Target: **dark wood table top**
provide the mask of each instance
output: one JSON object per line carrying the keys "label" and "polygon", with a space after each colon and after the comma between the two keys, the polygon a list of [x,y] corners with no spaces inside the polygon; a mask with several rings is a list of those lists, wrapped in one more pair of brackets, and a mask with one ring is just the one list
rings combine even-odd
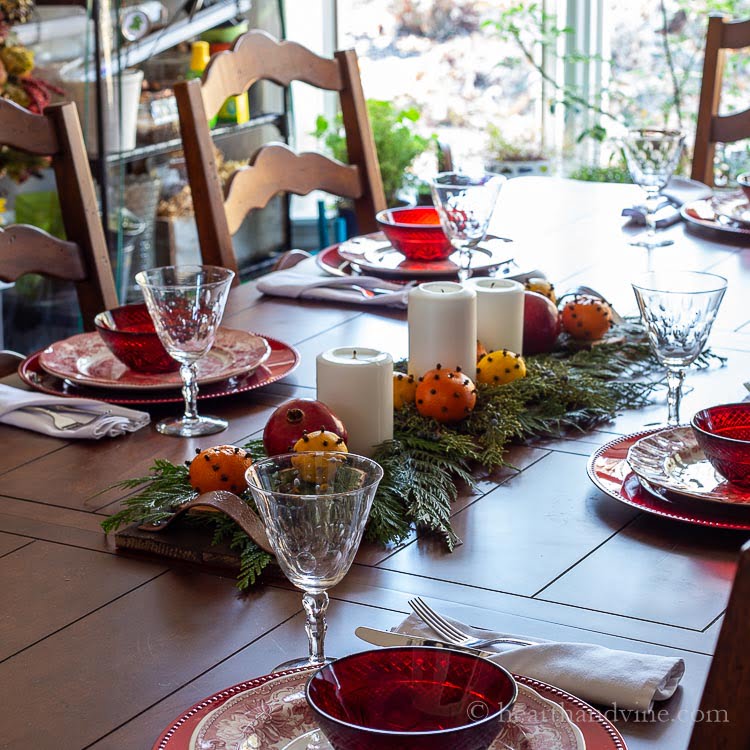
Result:
{"label": "dark wood table top", "polygon": [[[180,462],[211,442],[163,437],[150,428],[114,440],[68,442],[0,425],[3,458],[0,469],[0,748],[148,749],[163,728],[191,704],[223,687],[266,673],[279,662],[306,652],[300,596],[280,579],[239,597],[233,580],[163,562],[121,556],[100,529],[100,521],[119,507],[123,493],[105,489],[116,481],[143,474],[156,456]],[[685,748],[732,581],[737,553],[748,534],[699,528],[640,513],[607,497],[590,483],[584,470],[588,454],[613,437],[664,421],[667,407],[661,398],[646,409],[625,413],[596,431],[513,448],[508,458],[520,471],[505,470],[456,502],[452,522],[465,543],[449,554],[438,540],[412,537],[396,548],[363,547],[348,577],[332,591],[327,646],[337,656],[367,647],[352,634],[357,624],[388,628],[400,622],[414,593],[427,597],[446,613],[475,625],[542,638],[589,641],[624,649],[684,656],[688,668],[681,687],[658,720],[617,723],[632,750]],[[544,178],[521,178],[506,185],[492,229],[516,239],[515,254],[523,266],[543,269],[559,289],[585,282],[609,297],[623,314],[636,312],[628,279],[646,267],[646,251],[629,246],[620,211],[640,195],[632,186],[587,184]],[[361,343],[406,356],[407,332],[403,312],[262,298],[249,283],[233,292],[224,324],[264,333],[297,346],[302,365],[287,379],[262,390],[201,404],[231,421],[220,441],[238,443],[258,435],[274,407],[293,395],[315,395],[315,354],[333,346]],[[680,224],[665,231],[676,243],[653,252],[654,268],[710,270],[727,276],[729,287],[710,343],[728,357],[727,367],[689,373],[684,415],[711,403],[743,399],[750,366],[750,274],[750,249],[694,234]],[[154,409],[154,418],[175,410],[172,406]]]}

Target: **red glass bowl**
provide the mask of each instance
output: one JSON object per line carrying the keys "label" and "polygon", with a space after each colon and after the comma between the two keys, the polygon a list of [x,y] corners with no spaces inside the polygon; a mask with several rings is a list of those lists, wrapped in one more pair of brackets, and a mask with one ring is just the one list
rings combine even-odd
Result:
{"label": "red glass bowl", "polygon": [[394,248],[402,253],[407,259],[421,261],[433,261],[446,259],[455,251],[443,231],[437,210],[432,207],[387,208],[376,215],[376,221]]}
{"label": "red glass bowl", "polygon": [[312,676],[306,688],[307,700],[322,730],[335,750],[486,750],[499,733],[517,697],[517,687],[513,678],[506,670],[490,661],[469,654],[436,648],[404,647],[361,652],[337,660],[323,667]]}
{"label": "red glass bowl", "polygon": [[750,202],[750,172],[745,172],[737,175],[736,180],[743,192],[748,201]]}
{"label": "red glass bowl", "polygon": [[132,370],[147,373],[161,373],[174,371],[180,368],[179,363],[168,355],[157,335],[146,305],[142,303],[123,306],[99,313],[94,320],[97,331],[114,356]]}
{"label": "red glass bowl", "polygon": [[714,406],[700,411],[694,415],[691,424],[698,443],[714,469],[730,482],[745,488],[750,488],[750,403],[736,403]]}

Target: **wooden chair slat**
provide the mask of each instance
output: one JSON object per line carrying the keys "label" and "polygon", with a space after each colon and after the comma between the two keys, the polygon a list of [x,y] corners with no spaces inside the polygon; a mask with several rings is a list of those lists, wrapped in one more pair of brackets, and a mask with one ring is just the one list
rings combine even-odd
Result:
{"label": "wooden chair slat", "polygon": [[714,161],[716,144],[720,142],[732,142],[750,137],[750,116],[745,112],[724,116],[718,114],[719,110],[726,53],[726,48],[737,49],[750,46],[750,20],[744,21],[732,22],[722,15],[710,15],[707,27],[703,71],[693,154],[691,177],[710,186],[714,185]]}
{"label": "wooden chair slat", "polygon": [[265,207],[270,199],[281,191],[300,195],[305,195],[318,189],[351,199],[359,198],[363,193],[359,170],[356,166],[343,164],[320,154],[311,152],[297,154],[284,144],[270,144],[258,151],[251,165],[235,172],[228,183],[224,207],[227,217],[230,233],[234,234],[239,228],[247,213],[251,210]]}
{"label": "wooden chair slat", "polygon": [[83,281],[86,277],[86,271],[79,248],[75,243],[61,240],[38,228],[26,225],[12,225],[0,232],[0,280],[7,282],[14,282],[27,273],[43,274],[58,279],[72,281]]}
{"label": "wooden chair slat", "polygon": [[712,141],[726,143],[730,143],[747,138],[750,133],[750,108],[730,115],[719,116],[715,117],[712,123]]}
{"label": "wooden chair slat", "polygon": [[[93,181],[76,108],[72,101],[48,107],[43,115],[33,114],[6,100],[0,100],[0,142],[33,154],[50,156],[56,179],[62,217],[67,240],[59,240],[38,229],[21,225],[10,225],[0,235],[0,278],[11,281],[31,272],[75,282],[84,328],[94,330],[94,317],[98,312],[115,307],[119,304]],[[4,128],[4,122],[13,125],[8,132]]]}
{"label": "wooden chair slat", "polygon": [[740,49],[750,45],[750,19],[739,21],[726,21],[723,26],[722,48],[730,49]]}
{"label": "wooden chair slat", "polygon": [[[202,81],[179,82],[175,86],[187,171],[192,193],[203,261],[239,270],[231,239],[249,212],[266,206],[271,197],[281,192],[302,195],[318,189],[352,200],[360,232],[371,232],[377,229],[375,214],[386,207],[380,169],[360,77],[356,54],[352,50],[336,52],[333,58],[324,58],[296,43],[276,40],[265,32],[251,31],[239,38],[231,50],[219,54],[210,63]],[[343,165],[327,157],[309,153],[297,155],[284,144],[272,143],[261,146],[251,161],[251,165],[230,179],[224,192],[217,172],[208,121],[228,97],[244,91],[257,80],[269,80],[287,87],[291,81],[299,81],[319,88],[338,92],[346,135],[349,165]]]}
{"label": "wooden chair slat", "polygon": [[333,60],[319,56],[298,43],[277,40],[264,31],[254,30],[240,37],[231,50],[224,51],[212,58],[203,77],[202,92],[206,112],[209,118],[215,116],[227,98],[241,93],[258,80],[269,80],[286,87],[295,79],[325,90],[338,91],[343,87],[339,68]]}
{"label": "wooden chair slat", "polygon": [[9,100],[2,100],[8,104],[0,109],[0,141],[7,146],[31,154],[41,156],[49,156],[58,151],[58,142],[54,127],[47,118],[32,113]]}

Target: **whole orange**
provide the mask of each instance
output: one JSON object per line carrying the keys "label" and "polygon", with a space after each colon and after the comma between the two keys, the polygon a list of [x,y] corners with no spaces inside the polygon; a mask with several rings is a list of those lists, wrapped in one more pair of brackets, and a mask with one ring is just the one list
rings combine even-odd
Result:
{"label": "whole orange", "polygon": [[440,422],[446,423],[457,422],[465,418],[474,409],[476,402],[476,389],[473,381],[462,372],[455,370],[448,370],[438,367],[429,371],[419,378],[416,394],[416,408],[422,416],[431,417]]}
{"label": "whole orange", "polygon": [[593,341],[600,339],[610,328],[612,321],[611,307],[604,300],[594,297],[588,297],[578,296],[566,303],[562,309],[561,318],[563,329],[575,339]]}
{"label": "whole orange", "polygon": [[242,492],[246,488],[245,471],[252,463],[252,459],[245,449],[229,445],[223,445],[198,451],[196,456],[191,462],[189,468],[189,479],[191,486],[201,493],[217,490],[227,490],[237,493]]}

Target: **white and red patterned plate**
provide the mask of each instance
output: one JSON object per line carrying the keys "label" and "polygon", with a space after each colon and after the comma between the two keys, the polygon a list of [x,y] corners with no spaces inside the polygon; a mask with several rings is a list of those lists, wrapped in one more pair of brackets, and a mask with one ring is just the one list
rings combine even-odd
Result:
{"label": "white and red patterned plate", "polygon": [[714,470],[697,441],[691,426],[678,426],[663,429],[642,438],[630,447],[627,457],[628,464],[641,480],[644,487],[653,493],[656,488],[699,501],[750,506],[750,492],[730,483]]}
{"label": "white and red patterned plate", "polygon": [[[266,750],[281,750],[316,728],[304,697],[304,689],[311,670],[303,669],[268,675],[240,684],[216,694],[189,709],[164,731],[153,746],[153,750],[227,750],[231,748],[262,748]],[[516,675],[519,686],[519,700],[511,716],[511,723],[501,737],[503,744],[492,745],[494,750],[510,746],[514,750],[626,750],[626,744],[617,730],[603,715],[584,702],[565,692],[541,682]]]}
{"label": "white and red patterned plate", "polygon": [[[93,388],[142,390],[179,389],[182,384],[179,372],[147,374],[131,370],[114,356],[97,332],[78,334],[51,345],[39,354],[39,364],[48,373],[77,384]],[[214,347],[197,362],[198,384],[202,385],[225,380],[241,375],[250,375],[267,360],[271,352],[268,342],[263,337],[247,332],[220,327],[217,332]]]}
{"label": "white and red patterned plate", "polygon": [[[586,746],[582,733],[559,704],[543,698],[533,689],[524,685],[519,685],[518,697],[510,716],[502,731],[487,750],[585,750]],[[284,747],[283,750],[334,750],[321,732],[315,729],[307,732]],[[245,734],[237,745],[230,744],[226,747],[253,747],[254,736]],[[211,747],[222,747],[214,742],[214,744],[196,744],[190,750],[200,750]],[[235,716],[235,721],[241,721],[240,717]]]}

